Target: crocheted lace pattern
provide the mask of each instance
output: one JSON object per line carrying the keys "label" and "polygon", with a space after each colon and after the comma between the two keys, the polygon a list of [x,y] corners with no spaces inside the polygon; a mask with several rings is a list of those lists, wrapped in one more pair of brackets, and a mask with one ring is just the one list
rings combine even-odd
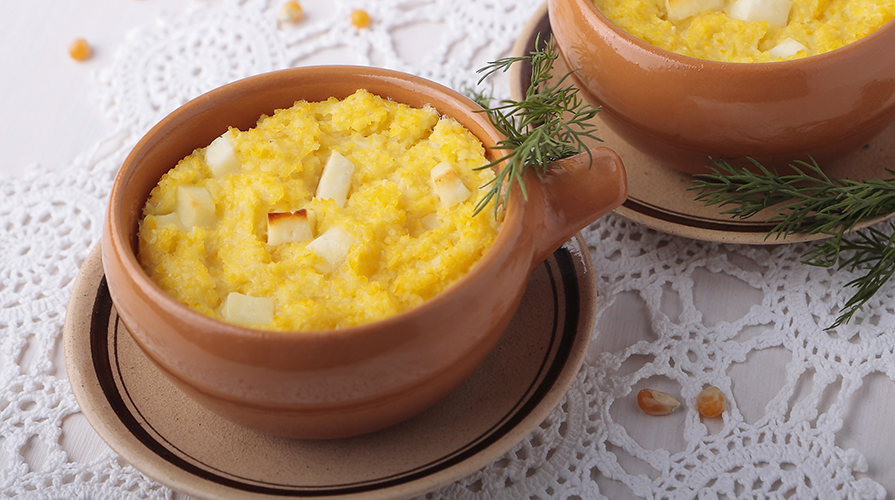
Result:
{"label": "crocheted lace pattern", "polygon": [[[505,456],[461,481],[425,495],[428,499],[809,498],[884,499],[886,491],[875,479],[892,474],[890,456],[871,463],[861,450],[892,431],[885,427],[856,432],[858,423],[886,421],[873,413],[892,409],[889,400],[867,400],[868,391],[892,395],[891,382],[895,377],[895,291],[887,286],[848,325],[825,331],[849,296],[850,272],[807,267],[798,261],[809,245],[751,246],[715,244],[666,235],[610,215],[583,231],[593,259],[600,298],[591,350],[574,386],[543,424]],[[482,64],[509,55],[513,42],[542,0],[419,1],[385,0],[363,4],[374,22],[368,29],[356,29],[348,20],[355,1],[307,3],[307,19],[295,25],[277,21],[280,2],[259,0],[190,1],[179,15],[161,19],[154,27],[132,32],[111,65],[97,75],[96,95],[104,111],[116,120],[117,130],[60,171],[34,165],[22,176],[0,182],[0,225],[5,234],[0,243],[0,491],[4,497],[47,499],[164,499],[181,497],[126,464],[100,441],[79,411],[66,375],[61,340],[66,304],[79,267],[100,236],[103,213],[113,176],[132,146],[149,127],[179,105],[209,89],[255,74],[293,66],[331,62],[381,66],[417,74],[456,88],[475,87]],[[649,417],[636,410],[635,393],[645,386],[670,392],[684,403],[678,411],[665,417]],[[706,384],[720,387],[728,401],[721,419],[702,419],[695,410],[695,397]],[[493,88],[495,97],[507,97],[509,87],[498,77]],[[730,295],[704,293],[707,282]]]}

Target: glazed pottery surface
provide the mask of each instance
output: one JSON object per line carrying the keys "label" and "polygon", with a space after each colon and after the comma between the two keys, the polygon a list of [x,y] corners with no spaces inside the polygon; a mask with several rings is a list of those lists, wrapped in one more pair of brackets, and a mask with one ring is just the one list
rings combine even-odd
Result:
{"label": "glazed pottery surface", "polygon": [[587,99],[604,107],[600,117],[623,139],[667,166],[691,173],[704,172],[710,157],[745,164],[744,158],[750,157],[777,168],[810,155],[822,165],[832,162],[863,146],[895,118],[895,22],[891,22],[866,37],[837,50],[797,60],[769,63],[722,63],[683,56],[659,49],[624,32],[599,12],[590,0],[548,0],[549,20],[558,47]]}
{"label": "glazed pottery surface", "polygon": [[138,226],[146,199],[163,174],[194,149],[207,145],[231,126],[244,130],[252,127],[260,116],[292,105],[296,100],[319,101],[331,97],[344,98],[360,88],[415,107],[433,106],[439,113],[456,119],[490,148],[501,138],[475,104],[461,94],[421,78],[392,71],[365,67],[325,66],[292,69],[256,76],[220,88],[191,101],[161,121],[137,145],[123,164],[113,187],[103,233],[102,252],[104,271],[116,310],[139,346],[179,388],[209,409],[234,422],[265,433],[311,439],[345,437],[378,430],[411,417],[439,401],[470,375],[496,344],[518,306],[531,270],[582,228],[619,205],[627,195],[625,173],[620,158],[607,148],[594,149],[592,166],[586,154],[568,159],[543,178],[527,177],[528,200],[515,191],[494,246],[471,272],[448,290],[419,307],[383,321],[339,330],[311,332],[280,332],[259,330],[228,324],[193,311],[165,294],[143,273],[136,256]]}

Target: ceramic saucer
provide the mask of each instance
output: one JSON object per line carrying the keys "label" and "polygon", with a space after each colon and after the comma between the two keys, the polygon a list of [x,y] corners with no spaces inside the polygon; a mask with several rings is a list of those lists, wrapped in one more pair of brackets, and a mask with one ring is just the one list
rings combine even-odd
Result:
{"label": "ceramic saucer", "polygon": [[522,304],[503,338],[481,367],[458,389],[433,408],[408,421],[379,432],[355,438],[323,441],[291,440],[262,435],[227,422],[194,403],[168,381],[143,354],[119,320],[104,279],[99,245],[83,264],[68,307],[64,335],[66,363],[73,392],[89,422],[114,451],[140,471],[175,490],[200,498],[263,499],[289,498],[364,499],[406,498],[426,493],[464,477],[493,462],[522,440],[548,416],[573,382],[585,356],[594,325],[596,297],[594,274],[587,247],[579,235],[560,249],[532,273]]}
{"label": "ceramic saucer", "polygon": [[[633,222],[667,233],[696,239],[726,243],[773,244],[822,239],[823,235],[791,235],[784,239],[765,238],[774,225],[766,220],[775,213],[769,209],[747,220],[737,220],[722,214],[717,206],[707,207],[694,200],[695,192],[688,190],[692,185],[690,176],[667,167],[629,145],[604,124],[598,114],[596,119],[598,127],[596,135],[602,139],[602,143],[590,143],[606,146],[616,151],[624,162],[628,176],[629,190],[628,200],[614,211],[620,216]],[[832,178],[868,179],[893,177],[885,168],[891,168],[895,152],[895,124],[894,123],[861,150],[824,170]],[[513,56],[526,56],[534,49],[538,35],[542,41],[548,40],[552,32],[547,11],[547,4],[543,3],[529,20],[513,48]],[[530,83],[531,65],[513,64],[510,73],[511,98],[521,101]],[[555,79],[568,73],[568,69],[561,57],[555,61],[553,73]],[[859,229],[890,217],[886,215],[860,224]]]}

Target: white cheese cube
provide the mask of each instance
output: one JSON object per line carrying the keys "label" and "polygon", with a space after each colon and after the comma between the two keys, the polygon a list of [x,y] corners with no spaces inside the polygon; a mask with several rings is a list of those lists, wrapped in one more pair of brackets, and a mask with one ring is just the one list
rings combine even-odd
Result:
{"label": "white cheese cube", "polygon": [[459,176],[449,163],[443,161],[431,169],[430,174],[437,193],[443,205],[450,207],[458,203],[465,201],[471,194],[470,190],[466,188]]}
{"label": "white cheese cube", "polygon": [[786,58],[794,55],[801,51],[805,51],[807,55],[808,48],[799,42],[791,38],[787,38],[768,51],[768,54],[776,58]]}
{"label": "white cheese cube", "polygon": [[154,216],[156,221],[156,227],[161,228],[165,226],[170,224],[174,224],[177,228],[183,231],[187,231],[189,229],[181,222],[180,218],[176,212],[172,213],[158,216]]}
{"label": "white cheese cube", "polygon": [[294,212],[276,212],[268,214],[268,244],[273,245],[279,245],[284,243],[306,241],[314,238],[314,228],[316,224],[316,217],[313,211],[305,209],[301,209]]}
{"label": "white cheese cube", "polygon": [[205,162],[210,168],[214,177],[221,177],[229,173],[236,172],[242,165],[240,161],[236,158],[233,139],[233,135],[229,130],[223,134],[212,142],[205,150]]}
{"label": "white cheese cube", "polygon": [[440,226],[441,223],[437,215],[437,213],[433,212],[423,217],[421,220],[424,228],[428,230],[434,229]]}
{"label": "white cheese cube", "polygon": [[274,311],[274,303],[272,299],[264,297],[254,297],[235,292],[230,292],[224,302],[221,313],[224,319],[228,322],[245,325],[268,325],[273,321]]}
{"label": "white cheese cube", "polygon": [[331,272],[337,268],[344,260],[347,255],[350,247],[357,242],[347,231],[340,227],[335,227],[330,229],[309,243],[306,247],[313,251],[326,262],[326,266],[318,270],[325,273]]}
{"label": "white cheese cube", "polygon": [[667,20],[673,22],[677,22],[697,14],[701,12],[713,10],[721,10],[724,6],[726,0],[665,0],[667,16]]}
{"label": "white cheese cube", "polygon": [[184,227],[189,228],[194,226],[205,227],[209,226],[215,221],[215,205],[209,193],[204,187],[196,186],[180,186],[177,190],[177,198],[175,211]]}
{"label": "white cheese cube", "polygon": [[324,168],[316,191],[316,197],[319,199],[333,199],[340,208],[344,208],[348,195],[355,169],[355,165],[338,152],[333,150]]}
{"label": "white cheese cube", "polygon": [[789,14],[792,4],[791,0],[735,0],[731,6],[728,14],[730,18],[739,20],[756,22],[765,21],[772,25],[782,27],[786,26]]}

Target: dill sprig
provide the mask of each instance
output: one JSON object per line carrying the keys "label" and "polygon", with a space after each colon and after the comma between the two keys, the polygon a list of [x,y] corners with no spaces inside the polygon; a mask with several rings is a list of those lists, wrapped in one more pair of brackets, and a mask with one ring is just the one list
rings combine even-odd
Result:
{"label": "dill sprig", "polygon": [[495,148],[507,152],[504,156],[480,168],[490,168],[504,161],[505,165],[485,187],[490,188],[476,206],[475,213],[479,212],[493,201],[496,216],[500,204],[506,205],[514,183],[518,184],[524,198],[529,199],[523,178],[529,168],[534,168],[539,175],[550,169],[557,160],[589,150],[583,140],[587,138],[600,141],[594,134],[596,127],[592,120],[600,109],[585,102],[578,94],[578,88],[565,82],[571,73],[565,75],[553,84],[548,83],[553,79],[553,64],[558,55],[553,46],[552,40],[543,45],[539,37],[535,44],[536,50],[525,56],[503,58],[490,63],[477,72],[482,75],[479,84],[495,72],[508,70],[512,64],[529,61],[531,66],[530,84],[522,101],[502,100],[496,106],[484,105],[484,110],[492,124],[505,138],[496,144]]}
{"label": "dill sprig", "polygon": [[485,90],[481,90],[472,87],[464,86],[461,90],[463,94],[485,109],[489,108],[493,100],[493,89],[490,89],[486,92]]}
{"label": "dill sprig", "polygon": [[[821,267],[832,267],[838,265],[838,269],[862,270],[865,274],[849,282],[845,286],[858,289],[843,307],[838,318],[828,329],[848,322],[853,316],[895,273],[895,237],[873,228],[853,232],[858,223],[895,211],[895,171],[886,169],[893,177],[860,181],[829,178],[812,159],[811,163],[800,161],[790,165],[794,174],[780,175],[753,160],[758,172],[732,166],[724,161],[716,161],[711,173],[694,175],[692,190],[699,190],[696,200],[708,205],[731,206],[720,213],[744,219],[774,206],[775,214],[767,220],[775,224],[766,237],[782,238],[797,233],[830,236],[801,257],[804,264]],[[839,262],[842,252],[849,252],[850,256]]]}
{"label": "dill sprig", "polygon": [[895,225],[889,223],[892,234],[888,235],[873,227],[856,232],[854,240],[842,239],[840,251],[852,251],[851,257],[845,260],[840,264],[839,268],[848,268],[853,271],[859,268],[865,270],[865,274],[849,282],[845,286],[857,288],[857,292],[846,302],[840,315],[834,323],[828,328],[833,328],[849,321],[857,310],[873,297],[876,292],[890,279],[895,271]]}

